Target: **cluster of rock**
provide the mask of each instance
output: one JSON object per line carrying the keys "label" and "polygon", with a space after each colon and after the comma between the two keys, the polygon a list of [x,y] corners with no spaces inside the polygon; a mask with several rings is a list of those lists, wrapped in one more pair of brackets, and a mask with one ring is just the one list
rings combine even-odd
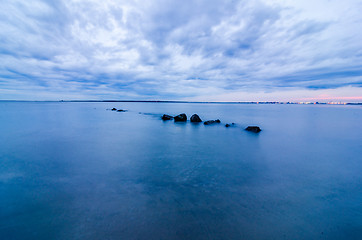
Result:
{"label": "cluster of rock", "polygon": [[124,112],[128,111],[126,110],[120,109],[112,108],[111,111]]}
{"label": "cluster of rock", "polygon": [[[187,120],[187,115],[184,113],[183,113],[176,116],[173,116],[165,114],[160,118],[165,121],[174,119],[173,120],[176,122],[186,122]],[[198,123],[203,122],[200,117],[196,114],[193,114],[190,119],[190,122],[194,123]],[[249,126],[244,130],[256,133],[258,133],[262,130],[257,126]],[[208,125],[219,124],[222,122],[218,119],[214,120],[209,120],[204,122],[204,125]],[[227,124],[229,123],[225,124],[225,127],[234,127],[235,125],[235,123]]]}
{"label": "cluster of rock", "polygon": [[[187,120],[187,115],[184,113],[183,113],[176,116],[173,116],[165,114],[160,118],[165,121],[169,120],[173,120],[176,122],[186,122]],[[244,130],[255,133],[259,133],[261,131],[260,127],[256,126],[249,126]],[[190,118],[190,122],[195,123],[199,123],[203,122],[200,117],[196,114],[193,114]],[[210,125],[219,124],[222,122],[218,119],[214,120],[212,120],[204,121],[204,125]],[[126,112],[127,110],[113,108],[111,109],[106,109],[108,110],[120,112]],[[235,123],[230,123],[232,124],[227,123],[226,125],[225,123],[225,127],[235,127]]]}
{"label": "cluster of rock", "polygon": [[218,119],[216,120],[209,120],[204,122],[204,125],[207,125],[218,124],[222,122]]}
{"label": "cluster of rock", "polygon": [[[172,119],[176,122],[186,122],[187,120],[187,115],[185,113],[181,113],[183,114],[180,114],[174,117],[169,115],[165,114],[162,116],[162,120],[166,121],[167,120],[172,120]],[[190,121],[191,122],[202,122],[202,121],[198,115],[196,114],[195,114],[191,116]]]}

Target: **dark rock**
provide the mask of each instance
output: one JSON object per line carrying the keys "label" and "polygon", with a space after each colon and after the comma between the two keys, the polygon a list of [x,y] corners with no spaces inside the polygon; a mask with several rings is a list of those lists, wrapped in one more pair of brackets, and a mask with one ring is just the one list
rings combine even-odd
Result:
{"label": "dark rock", "polygon": [[126,112],[126,110],[120,109],[118,110],[116,111],[118,112]]}
{"label": "dark rock", "polygon": [[173,116],[172,116],[165,114],[162,116],[162,120],[169,120],[173,119]]}
{"label": "dark rock", "polygon": [[209,120],[204,122],[204,125],[210,125],[222,122],[218,119],[216,120]]}
{"label": "dark rock", "polygon": [[180,114],[174,117],[174,121],[177,122],[186,122],[187,121],[187,117],[185,113],[181,113],[183,114]]}
{"label": "dark rock", "polygon": [[113,111],[117,111],[117,109],[115,108],[110,109]]}
{"label": "dark rock", "polygon": [[262,130],[257,126],[247,126],[249,127],[245,128],[246,131],[255,132],[253,133],[258,133]]}
{"label": "dark rock", "polygon": [[202,121],[198,115],[196,114],[195,114],[191,116],[190,121],[191,122],[196,122],[194,123],[202,122]]}
{"label": "dark rock", "polygon": [[232,124],[226,124],[225,127],[230,127],[235,125],[235,123],[230,123]]}

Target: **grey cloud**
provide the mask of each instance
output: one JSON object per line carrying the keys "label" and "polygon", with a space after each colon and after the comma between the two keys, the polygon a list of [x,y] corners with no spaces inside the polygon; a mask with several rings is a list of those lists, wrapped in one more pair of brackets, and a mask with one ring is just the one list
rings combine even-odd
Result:
{"label": "grey cloud", "polygon": [[[78,91],[81,96],[107,97],[107,91],[110,97],[129,96],[137,98],[153,96],[160,99],[174,96],[178,98],[177,90],[187,89],[189,96],[195,96],[219,91],[276,88],[284,86],[307,88],[352,85],[357,86],[361,75],[361,67],[359,63],[362,57],[358,49],[362,48],[354,29],[362,22],[362,17],[353,16],[355,25],[350,25],[343,31],[344,36],[335,35],[336,29],[340,29],[352,20],[337,22],[333,19],[317,19],[289,6],[261,1],[174,1],[158,0],[142,2],[132,1],[43,1],[39,0],[30,2],[5,0],[1,2],[0,23],[0,78],[3,90],[13,88],[20,82],[28,86],[48,88],[50,92],[66,92],[68,86],[72,93]],[[355,69],[354,73],[348,72],[351,68]],[[350,43],[342,45],[342,41]]]}

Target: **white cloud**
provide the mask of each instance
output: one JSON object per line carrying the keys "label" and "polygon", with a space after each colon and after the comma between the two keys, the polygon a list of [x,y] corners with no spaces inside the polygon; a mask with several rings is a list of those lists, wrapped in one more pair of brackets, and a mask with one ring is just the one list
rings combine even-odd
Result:
{"label": "white cloud", "polygon": [[197,98],[201,100],[211,95],[230,96],[239,91],[260,92],[267,91],[279,91],[283,88],[336,88],[351,85],[360,91],[362,84],[362,68],[360,64],[362,57],[362,34],[359,30],[362,24],[362,2],[358,0],[338,1],[294,1],[290,0],[264,1],[173,1],[160,0],[144,1],[87,1],[83,0],[55,1],[15,1],[5,0],[0,2],[0,80],[0,98],[24,99],[44,96],[44,99],[81,96],[90,99],[111,98],[168,99]]}

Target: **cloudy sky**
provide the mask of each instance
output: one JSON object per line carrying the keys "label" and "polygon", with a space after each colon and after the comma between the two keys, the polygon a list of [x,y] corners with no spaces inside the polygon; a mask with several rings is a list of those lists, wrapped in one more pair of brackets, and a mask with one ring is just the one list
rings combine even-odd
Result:
{"label": "cloudy sky", "polygon": [[211,0],[69,0],[0,0],[0,99],[28,100],[93,99],[229,101],[293,101],[312,100],[362,102],[362,0]]}

